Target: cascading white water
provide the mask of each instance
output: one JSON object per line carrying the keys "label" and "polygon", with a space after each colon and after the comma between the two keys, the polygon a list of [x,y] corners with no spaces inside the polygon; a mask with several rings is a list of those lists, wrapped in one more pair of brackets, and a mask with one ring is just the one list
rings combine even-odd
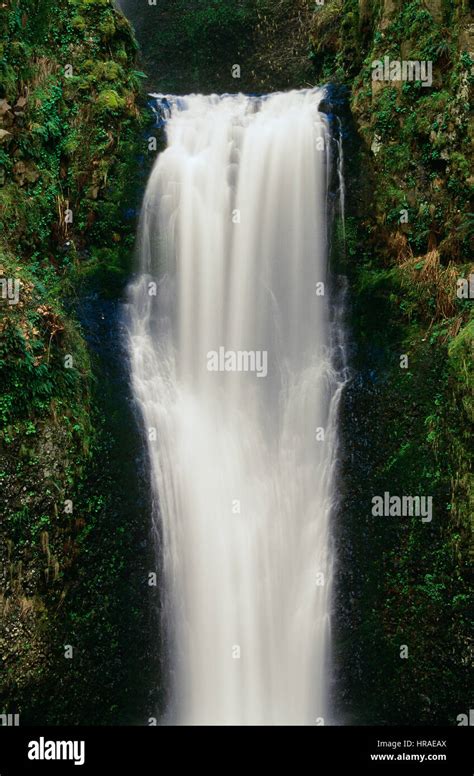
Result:
{"label": "cascading white water", "polygon": [[169,98],[168,146],[155,163],[144,198],[139,235],[140,270],[129,291],[129,341],[133,390],[142,414],[148,442],[152,482],[159,508],[153,518],[159,523],[171,700],[164,721],[181,724],[313,724],[328,715],[327,683],[332,567],[329,520],[335,496],[336,413],[342,382],[334,365],[327,285],[327,189],[330,141],[326,118],[317,110],[324,92],[309,89],[257,98],[242,96]]}

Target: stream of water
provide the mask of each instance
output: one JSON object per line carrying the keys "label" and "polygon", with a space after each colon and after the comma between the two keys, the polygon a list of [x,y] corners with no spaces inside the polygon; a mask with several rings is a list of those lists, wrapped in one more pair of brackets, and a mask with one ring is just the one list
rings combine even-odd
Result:
{"label": "stream of water", "polygon": [[318,109],[323,90],[306,90],[255,97],[240,95],[155,98],[166,115],[167,148],[156,159],[145,194],[139,228],[139,270],[129,289],[127,325],[133,393],[139,407],[147,440],[156,508],[153,516],[160,539],[157,562],[163,573],[163,609],[169,701],[163,722],[177,724],[317,724],[331,716],[329,693],[333,560],[330,521],[336,498],[337,408],[344,381],[340,368],[341,326],[328,281],[328,182],[332,155],[328,121]]}

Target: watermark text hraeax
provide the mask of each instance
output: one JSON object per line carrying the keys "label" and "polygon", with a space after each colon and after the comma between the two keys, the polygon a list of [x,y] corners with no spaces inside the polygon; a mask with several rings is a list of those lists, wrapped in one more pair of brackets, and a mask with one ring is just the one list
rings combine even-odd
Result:
{"label": "watermark text hraeax", "polygon": [[402,517],[421,517],[423,523],[432,521],[433,496],[401,496],[391,495],[387,491],[381,496],[376,496],[372,497],[372,516]]}

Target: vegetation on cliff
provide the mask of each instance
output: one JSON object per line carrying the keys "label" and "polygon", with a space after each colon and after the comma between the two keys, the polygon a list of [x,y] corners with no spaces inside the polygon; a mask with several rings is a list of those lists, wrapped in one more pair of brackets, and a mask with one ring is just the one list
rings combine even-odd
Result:
{"label": "vegetation on cliff", "polygon": [[[338,662],[343,667],[339,708],[346,721],[455,724],[468,705],[468,564],[471,544],[472,478],[468,456],[472,422],[472,302],[456,296],[457,281],[473,272],[469,251],[473,231],[470,213],[472,121],[467,118],[472,75],[473,27],[466,0],[328,0],[321,4],[308,0],[175,0],[136,11],[121,0],[137,29],[149,86],[166,92],[213,91],[264,91],[333,82],[349,87],[351,119],[345,122],[347,198],[346,240],[337,242],[339,267],[350,279],[354,377],[344,401],[342,480],[345,484],[339,524]],[[151,663],[129,645],[146,629],[147,607],[143,605],[146,551],[135,561],[147,512],[132,486],[140,450],[129,411],[121,401],[120,351],[101,319],[115,314],[113,301],[82,313],[93,320],[93,335],[87,344],[75,309],[86,288],[120,290],[132,250],[140,134],[147,120],[138,101],[143,75],[136,63],[137,46],[127,21],[107,0],[6,0],[0,10],[3,35],[0,86],[0,279],[5,292],[19,282],[19,301],[1,297],[1,496],[0,588],[2,676],[0,680],[0,711],[20,711],[23,721],[103,723],[134,720],[132,697],[145,693],[129,677],[145,684]],[[385,493],[433,496],[434,514],[431,524],[416,518],[374,518],[370,498]],[[372,62],[385,57],[433,62],[433,83],[372,81]],[[65,645],[73,646],[73,659],[67,659]]]}
{"label": "vegetation on cliff", "polygon": [[[348,391],[344,408],[345,452],[343,479],[346,483],[340,528],[341,538],[341,605],[346,615],[340,631],[342,661],[353,666],[345,672],[347,693],[341,702],[343,713],[367,722],[454,724],[469,702],[468,679],[471,529],[473,489],[470,452],[474,414],[472,349],[473,343],[472,301],[458,295],[458,283],[474,272],[470,252],[473,220],[469,205],[472,194],[472,119],[468,119],[473,59],[473,26],[467,3],[416,0],[370,3],[363,0],[328,0],[314,15],[311,24],[312,57],[318,79],[347,83],[350,88],[350,102],[356,138],[349,138],[346,156],[348,185],[347,256],[342,269],[350,276],[355,378]],[[371,496],[385,493],[433,496],[433,522],[423,524],[419,518],[374,518],[371,513]],[[372,80],[373,64],[387,57],[392,61],[432,62],[433,83]],[[354,558],[360,559],[356,571],[350,568]]]}
{"label": "vegetation on cliff", "polygon": [[308,25],[314,5],[313,0],[177,0],[171,2],[159,0],[154,4],[142,5],[131,0],[118,0],[134,26],[139,42],[150,89],[161,92],[179,94],[195,92],[245,92],[258,93],[311,85],[313,73],[309,52]]}
{"label": "vegetation on cliff", "polygon": [[[3,35],[0,85],[0,277],[3,290],[18,288],[18,299],[1,298],[1,497],[3,517],[0,546],[0,605],[2,617],[0,640],[3,668],[0,684],[0,710],[20,712],[21,721],[68,722],[115,719],[121,668],[122,631],[120,606],[133,526],[128,530],[112,521],[117,514],[109,459],[114,454],[109,423],[105,429],[104,383],[96,390],[97,357],[85,341],[75,310],[79,289],[91,282],[99,290],[101,276],[106,274],[108,290],[119,287],[132,253],[140,133],[146,119],[139,101],[142,75],[136,68],[136,43],[126,19],[106,0],[7,0],[0,11]],[[54,688],[61,688],[61,698],[54,699]]]}

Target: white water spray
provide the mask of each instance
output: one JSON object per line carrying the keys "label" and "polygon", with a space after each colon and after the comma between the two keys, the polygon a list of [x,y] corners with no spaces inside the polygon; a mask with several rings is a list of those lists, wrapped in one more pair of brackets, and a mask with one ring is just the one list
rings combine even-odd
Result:
{"label": "white water spray", "polygon": [[183,724],[313,724],[329,715],[327,684],[331,589],[333,567],[329,523],[335,497],[336,415],[342,383],[332,355],[341,343],[330,322],[327,279],[327,188],[330,140],[326,119],[317,109],[324,92],[314,90],[276,94],[262,99],[243,96],[173,98],[167,125],[168,146],[155,163],[145,194],[139,236],[140,268],[129,292],[129,344],[134,395],[140,407],[147,436],[153,488],[159,508],[154,516],[160,531],[170,692],[170,699],[164,722]]}

